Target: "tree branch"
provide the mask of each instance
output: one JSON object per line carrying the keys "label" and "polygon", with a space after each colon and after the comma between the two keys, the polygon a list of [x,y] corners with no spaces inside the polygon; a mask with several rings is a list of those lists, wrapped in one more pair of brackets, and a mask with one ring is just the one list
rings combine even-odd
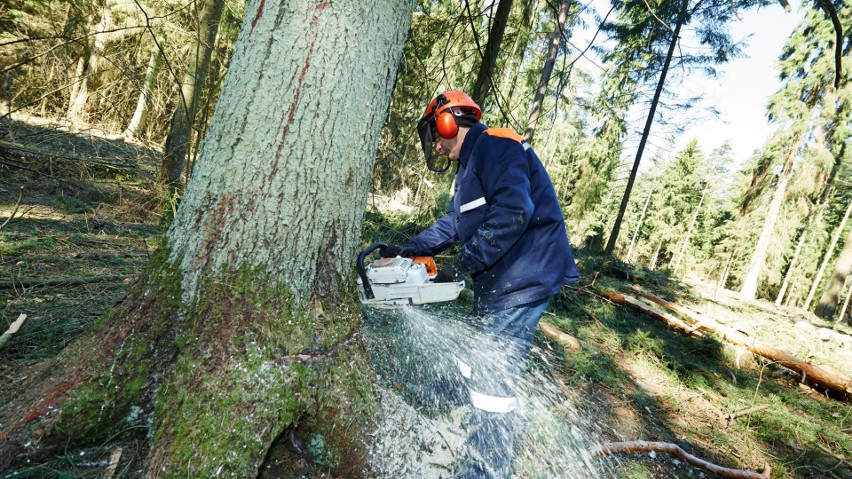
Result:
{"label": "tree branch", "polygon": [[593,450],[594,455],[603,456],[622,453],[659,452],[670,454],[692,465],[726,478],[741,479],[770,479],[770,466],[766,464],[762,473],[758,473],[751,471],[722,467],[686,452],[679,446],[675,444],[662,442],[632,441],[605,444]]}

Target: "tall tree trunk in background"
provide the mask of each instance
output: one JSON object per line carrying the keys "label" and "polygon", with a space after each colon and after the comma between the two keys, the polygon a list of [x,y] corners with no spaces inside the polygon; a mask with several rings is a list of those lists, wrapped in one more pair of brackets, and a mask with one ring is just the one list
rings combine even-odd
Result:
{"label": "tall tree trunk in background", "polygon": [[538,0],[524,0],[522,16],[522,22],[513,45],[512,51],[509,57],[509,63],[513,66],[512,75],[505,75],[503,90],[508,89],[508,93],[505,98],[505,108],[500,112],[504,114],[504,121],[506,125],[510,124],[510,119],[505,116],[505,110],[511,110],[512,100],[517,85],[517,81],[522,67],[527,45],[527,36],[529,32],[533,27],[532,22],[532,11],[537,10]]}
{"label": "tall tree trunk in background", "polygon": [[649,264],[649,269],[653,271],[657,268],[656,267],[661,249],[663,243],[662,239],[658,244],[658,245],[653,255]]}
{"label": "tall tree trunk in background", "polygon": [[677,257],[673,270],[673,274],[677,274],[687,247],[690,241],[693,230],[698,217],[705,197],[708,189],[705,188],[692,219],[684,240]]}
{"label": "tall tree trunk in background", "polygon": [[112,21],[111,7],[113,2],[109,0],[105,0],[103,4],[99,21],[92,45],[88,50],[88,58],[81,58],[78,62],[76,84],[72,91],[72,95],[69,100],[69,107],[67,113],[68,119],[75,123],[87,121],[85,112],[90,90],[95,77],[98,73],[100,60],[105,50],[107,37],[106,31],[110,28]]}
{"label": "tall tree trunk in background", "polygon": [[471,92],[471,96],[481,107],[485,108],[491,87],[494,82],[494,73],[502,42],[512,5],[514,0],[500,0],[496,13],[491,26],[487,42],[478,73]]}
{"label": "tall tree trunk in background", "polygon": [[549,43],[541,78],[538,84],[533,102],[531,107],[526,130],[524,134],[524,138],[527,142],[531,142],[535,132],[535,128],[546,93],[548,84],[557,58],[567,17],[571,2],[571,0],[563,0],[558,14],[555,28]]}
{"label": "tall tree trunk in background", "polygon": [[155,43],[152,49],[143,84],[134,114],[129,124],[124,133],[125,136],[134,137],[144,128],[146,123],[149,104],[160,66],[161,53],[158,47]]}
{"label": "tall tree trunk in background", "polygon": [[[828,263],[833,255],[835,249],[852,211],[852,202],[851,200],[837,229],[833,235],[830,243],[826,251],[818,271],[803,307],[805,309],[809,309],[819,285],[827,267]],[[834,302],[834,306],[836,309],[836,297]],[[822,296],[825,300],[825,295]]]}
{"label": "tall tree trunk in background", "polygon": [[840,254],[834,271],[828,282],[821,298],[814,311],[816,315],[825,319],[832,319],[837,309],[839,298],[841,294],[847,278],[852,270],[852,229],[850,229]]}
{"label": "tall tree trunk in background", "polygon": [[631,258],[634,247],[639,233],[642,227],[651,198],[653,195],[654,190],[652,189],[649,193],[644,204],[638,223],[637,227],[632,237],[627,253],[625,257],[625,262],[629,263]]}
{"label": "tall tree trunk in background", "polygon": [[647,142],[654,119],[659,100],[664,87],[665,81],[684,19],[684,15],[679,15],[672,37],[664,64],[655,91],[634,162],[613,228],[606,245],[605,250],[605,255],[612,255],[618,238],[624,214],[625,213],[635,179],[638,172],[638,168]]}
{"label": "tall tree trunk in background", "polygon": [[808,223],[803,231],[797,244],[797,246],[791,259],[788,269],[781,287],[775,301],[776,306],[780,307],[786,294],[790,284],[790,281],[794,273],[799,266],[799,261],[798,261],[802,248],[805,243],[810,232],[809,229],[810,223]]}
{"label": "tall tree trunk in background", "polygon": [[188,153],[199,98],[207,77],[209,64],[216,38],[225,0],[205,0],[200,13],[198,27],[194,41],[191,47],[189,61],[182,82],[176,110],[172,117],[169,133],[166,140],[160,174],[160,179],[171,189],[178,188]]}
{"label": "tall tree trunk in background", "polygon": [[775,232],[775,228],[781,208],[787,193],[787,188],[793,172],[803,136],[799,134],[794,144],[786,153],[786,159],[779,175],[769,208],[756,246],[751,258],[747,272],[740,291],[741,297],[748,299],[755,299],[759,279],[763,269],[770,242]]}
{"label": "tall tree trunk in background", "polygon": [[[848,309],[850,303],[850,299],[852,299],[852,283],[847,290],[844,302],[839,314],[835,322],[838,323],[846,317]],[[852,325],[852,321],[849,321],[850,325]]]}
{"label": "tall tree trunk in background", "polygon": [[380,130],[383,125],[414,4],[412,0],[317,3],[310,0],[252,0],[248,8],[219,101],[180,209],[160,248],[140,278],[108,318],[28,378],[13,402],[0,408],[0,471],[15,461],[23,462],[24,447],[99,444],[117,432],[128,432],[126,420],[131,409],[142,415],[138,426],[148,448],[144,477],[256,477],[271,444],[290,426],[308,427],[326,462],[339,464],[335,477],[361,476],[373,402],[371,369],[356,333],[360,324],[359,303],[351,273],[362,224]]}

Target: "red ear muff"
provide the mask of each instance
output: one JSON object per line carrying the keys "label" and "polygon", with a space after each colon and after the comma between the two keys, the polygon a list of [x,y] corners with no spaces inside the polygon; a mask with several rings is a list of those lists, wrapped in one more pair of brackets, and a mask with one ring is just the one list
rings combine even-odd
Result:
{"label": "red ear muff", "polygon": [[454,138],[458,133],[459,128],[452,111],[448,110],[439,114],[436,119],[436,128],[439,136],[446,139]]}

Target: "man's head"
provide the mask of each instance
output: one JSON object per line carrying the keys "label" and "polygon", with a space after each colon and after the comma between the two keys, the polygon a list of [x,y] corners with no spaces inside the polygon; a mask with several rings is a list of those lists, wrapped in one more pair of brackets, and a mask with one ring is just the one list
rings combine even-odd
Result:
{"label": "man's head", "polygon": [[[449,166],[450,160],[458,160],[464,138],[468,130],[481,119],[481,108],[466,94],[458,90],[449,90],[432,99],[417,127],[428,168],[434,171],[441,172],[446,170]],[[434,158],[432,154],[433,143],[437,143],[437,151],[446,158]]]}

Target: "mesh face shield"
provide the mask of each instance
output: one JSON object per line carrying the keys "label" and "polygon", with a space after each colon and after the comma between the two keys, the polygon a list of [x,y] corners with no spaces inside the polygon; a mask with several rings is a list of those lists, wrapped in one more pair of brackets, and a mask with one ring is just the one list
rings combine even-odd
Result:
{"label": "mesh face shield", "polygon": [[434,144],[437,140],[437,129],[433,115],[421,119],[418,123],[417,130],[419,136],[427,167],[432,171],[441,173],[447,170],[450,164],[450,160],[446,156],[434,154]]}

